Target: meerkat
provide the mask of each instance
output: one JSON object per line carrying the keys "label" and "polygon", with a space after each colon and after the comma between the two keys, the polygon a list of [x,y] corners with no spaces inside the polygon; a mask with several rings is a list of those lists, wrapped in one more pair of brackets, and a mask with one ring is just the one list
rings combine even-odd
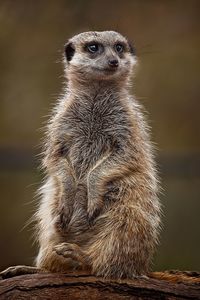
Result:
{"label": "meerkat", "polygon": [[144,116],[142,107],[130,93],[131,77],[137,62],[135,51],[126,38],[114,30],[101,32],[85,32],[72,37],[65,46],[65,71],[67,84],[65,96],[56,105],[52,117],[48,125],[44,149],[43,164],[46,174],[46,181],[40,190],[41,200],[36,216],[37,222],[37,235],[40,246],[35,268],[28,267],[30,272],[41,271],[59,272],[63,273],[85,271],[97,276],[120,279],[125,278],[132,279],[149,273],[154,252],[159,237],[161,208],[158,196],[158,182],[153,149],[149,135],[149,130]]}

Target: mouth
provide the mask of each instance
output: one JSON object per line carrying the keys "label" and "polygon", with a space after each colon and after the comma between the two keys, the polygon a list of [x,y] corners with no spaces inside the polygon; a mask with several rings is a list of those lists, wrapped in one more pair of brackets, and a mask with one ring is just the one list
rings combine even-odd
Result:
{"label": "mouth", "polygon": [[106,69],[102,69],[106,72],[111,73],[115,73],[117,70],[117,68],[104,68]]}
{"label": "mouth", "polygon": [[109,68],[111,67],[104,68],[100,68],[94,67],[94,71],[95,70],[99,72],[107,73],[108,74],[112,74],[116,73],[118,69],[116,68]]}

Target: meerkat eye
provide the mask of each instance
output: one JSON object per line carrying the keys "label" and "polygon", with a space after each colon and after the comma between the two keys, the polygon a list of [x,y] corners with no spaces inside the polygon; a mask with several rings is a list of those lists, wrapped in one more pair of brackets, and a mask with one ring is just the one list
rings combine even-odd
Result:
{"label": "meerkat eye", "polygon": [[118,53],[122,53],[124,50],[124,46],[121,44],[119,43],[115,45],[115,48]]}
{"label": "meerkat eye", "polygon": [[99,44],[95,43],[87,45],[87,50],[91,53],[96,53],[99,49]]}

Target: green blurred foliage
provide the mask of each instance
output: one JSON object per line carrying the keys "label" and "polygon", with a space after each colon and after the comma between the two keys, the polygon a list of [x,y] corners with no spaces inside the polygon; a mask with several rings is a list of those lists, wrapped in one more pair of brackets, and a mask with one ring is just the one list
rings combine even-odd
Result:
{"label": "green blurred foliage", "polygon": [[[55,101],[62,91],[64,79],[62,61],[63,47],[68,38],[77,33],[88,30],[102,30],[111,29],[119,31],[133,41],[136,47],[139,62],[133,84],[133,91],[137,98],[145,105],[152,130],[152,137],[158,148],[162,184],[164,191],[161,197],[164,211],[161,241],[155,261],[155,269],[177,268],[182,269],[200,269],[199,253],[200,249],[199,217],[200,205],[199,199],[200,191],[200,172],[198,172],[200,164],[200,128],[199,123],[200,97],[200,1],[158,1],[154,0],[94,1],[89,0],[25,1],[1,0],[0,5],[0,153],[0,185],[1,189],[0,216],[0,268],[13,264],[30,264],[33,260],[37,250],[32,244],[32,227],[22,228],[34,212],[37,201],[37,197],[34,201],[34,194],[41,181],[42,176],[37,168],[39,162],[34,156],[40,152],[38,146],[43,135],[42,128]],[[180,163],[176,164],[176,158]],[[188,168],[185,168],[186,160]]]}

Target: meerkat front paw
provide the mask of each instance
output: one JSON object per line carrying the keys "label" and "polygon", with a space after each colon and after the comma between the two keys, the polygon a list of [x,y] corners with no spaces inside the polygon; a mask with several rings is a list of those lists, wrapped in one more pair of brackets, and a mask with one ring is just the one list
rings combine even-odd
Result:
{"label": "meerkat front paw", "polygon": [[73,270],[76,269],[84,269],[85,262],[84,261],[84,253],[78,245],[64,242],[54,246],[53,251],[55,251],[57,255],[61,256],[67,260],[70,266]]}

